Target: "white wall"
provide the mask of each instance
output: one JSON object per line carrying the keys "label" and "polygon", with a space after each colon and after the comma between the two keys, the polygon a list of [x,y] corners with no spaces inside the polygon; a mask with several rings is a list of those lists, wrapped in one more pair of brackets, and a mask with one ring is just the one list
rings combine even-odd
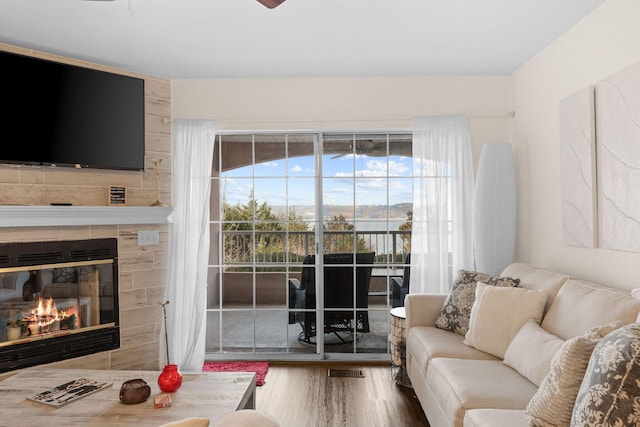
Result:
{"label": "white wall", "polygon": [[172,80],[172,118],[212,119],[216,121],[218,128],[227,130],[308,129],[337,130],[410,129],[412,117],[422,115],[463,113],[469,116],[470,129],[476,162],[483,143],[508,142],[510,121],[505,114],[511,110],[508,77],[491,76],[487,77],[444,77],[265,79]]}
{"label": "white wall", "polygon": [[626,289],[640,287],[640,254],[600,249],[587,249],[565,246],[562,241],[562,230],[558,116],[559,101],[567,96],[640,60],[640,0],[609,0],[515,72],[512,77],[513,105],[517,115],[513,121],[511,141],[515,151],[518,180],[518,259],[541,267],[568,273],[580,278],[590,279]]}

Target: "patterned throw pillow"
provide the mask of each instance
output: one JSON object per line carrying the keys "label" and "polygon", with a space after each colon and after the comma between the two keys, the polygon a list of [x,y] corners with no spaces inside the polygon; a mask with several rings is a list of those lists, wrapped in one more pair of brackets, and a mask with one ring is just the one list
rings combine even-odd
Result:
{"label": "patterned throw pillow", "polygon": [[622,326],[622,321],[615,321],[610,324],[590,329],[582,336],[575,337],[566,341],[553,357],[549,373],[543,380],[539,388],[526,407],[525,416],[530,426],[539,427],[569,426],[578,391],[585,374],[593,350],[603,337]]}
{"label": "patterned throw pillow", "polygon": [[621,328],[609,334],[600,341],[595,348],[580,388],[573,411],[571,426],[590,426],[595,425],[606,427],[640,425],[640,324],[635,323]]}
{"label": "patterned throw pillow", "polygon": [[520,283],[520,279],[488,274],[474,271],[460,270],[450,293],[445,300],[441,313],[436,321],[435,326],[442,329],[458,333],[465,336],[469,328],[469,321],[472,307],[475,300],[476,284],[480,282],[493,286],[512,287],[516,287]]}

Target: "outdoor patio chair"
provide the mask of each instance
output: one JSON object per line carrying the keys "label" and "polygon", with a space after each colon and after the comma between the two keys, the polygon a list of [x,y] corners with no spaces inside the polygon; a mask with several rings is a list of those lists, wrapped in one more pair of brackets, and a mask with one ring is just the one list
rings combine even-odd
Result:
{"label": "outdoor patio chair", "polygon": [[404,302],[405,296],[409,293],[410,271],[410,259],[411,255],[409,253],[406,257],[404,270],[402,278],[394,277],[391,278],[391,291],[392,289],[391,302],[392,308],[397,307],[404,307]]}
{"label": "outdoor patio chair", "polygon": [[[324,254],[324,334],[334,334],[339,340],[339,344],[352,341],[353,333],[369,333],[368,302],[368,294],[372,268],[375,256],[374,252],[356,254],[356,266],[354,267],[353,254],[349,253],[329,254]],[[302,328],[299,338],[302,342],[311,343],[316,334],[316,311],[295,311],[299,310],[312,310],[316,308],[315,255],[308,255],[304,258],[300,282],[295,279],[289,279],[289,305],[290,313],[289,324],[299,322]],[[355,279],[355,305],[354,302],[354,275]]]}

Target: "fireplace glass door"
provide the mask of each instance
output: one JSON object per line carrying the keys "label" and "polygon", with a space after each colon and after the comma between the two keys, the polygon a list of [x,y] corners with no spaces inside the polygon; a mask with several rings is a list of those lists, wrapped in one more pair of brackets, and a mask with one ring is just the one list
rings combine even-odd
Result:
{"label": "fireplace glass door", "polygon": [[50,335],[76,333],[85,328],[93,328],[112,324],[114,320],[112,291],[113,287],[113,259],[54,265],[20,267],[0,270],[0,326],[0,341],[4,346],[18,341],[41,339]]}
{"label": "fireplace glass door", "polygon": [[7,243],[0,244],[0,372],[78,357],[119,348],[120,344],[118,301],[118,269],[117,238],[83,240]]}

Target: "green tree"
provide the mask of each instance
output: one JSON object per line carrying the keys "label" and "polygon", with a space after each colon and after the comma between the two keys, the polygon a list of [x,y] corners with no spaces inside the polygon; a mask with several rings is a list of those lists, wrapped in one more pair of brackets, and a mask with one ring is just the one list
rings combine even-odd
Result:
{"label": "green tree", "polygon": [[272,262],[284,262],[287,249],[285,242],[285,218],[287,222],[290,235],[288,249],[291,253],[296,254],[305,250],[304,241],[297,232],[309,231],[309,227],[302,217],[298,216],[293,208],[288,210],[286,217],[276,214],[266,202],[259,203],[252,191],[246,204],[239,204],[233,205],[223,202],[223,229],[226,233],[224,242],[225,256],[225,263],[251,262],[253,253],[257,262],[265,261]]}
{"label": "green tree", "polygon": [[323,226],[324,234],[324,253],[349,253],[354,251],[354,242],[356,247],[356,252],[363,252],[367,250],[366,242],[361,238],[356,239],[354,234],[355,226],[347,221],[344,215],[335,215]]}
{"label": "green tree", "polygon": [[[404,231],[409,233],[404,233],[400,235],[402,242],[403,253],[409,253],[411,249],[411,234],[413,218],[413,214],[412,210],[409,210],[406,215],[405,222],[401,224],[398,228],[399,231]],[[398,261],[403,261],[402,259]]]}
{"label": "green tree", "polygon": [[260,204],[257,200],[252,190],[246,204],[230,205],[224,201],[223,206],[223,230],[229,232],[224,235],[225,263],[242,262],[251,262],[254,244],[255,242],[255,253],[258,259],[264,258],[266,248],[280,245],[282,248],[282,235],[278,232],[283,230],[282,224],[266,202]]}
{"label": "green tree", "polygon": [[311,233],[307,233],[311,230],[308,223],[303,218],[297,214],[293,208],[290,208],[287,214],[289,237],[289,245],[288,249],[291,261],[301,261],[306,254],[311,253],[311,249],[315,246],[315,236]]}
{"label": "green tree", "polygon": [[[289,260],[299,261],[306,255],[313,252],[315,239],[309,224],[291,208],[284,214],[276,214],[266,202],[259,203],[252,191],[246,204],[231,205],[223,201],[224,256],[226,264],[253,262],[254,255],[256,262],[286,262],[286,252],[290,253]],[[357,252],[366,252],[368,248],[364,239],[355,237],[355,226],[348,222],[344,215],[335,215],[324,226],[324,253],[351,253],[355,248]],[[288,242],[286,238],[288,229]]]}

